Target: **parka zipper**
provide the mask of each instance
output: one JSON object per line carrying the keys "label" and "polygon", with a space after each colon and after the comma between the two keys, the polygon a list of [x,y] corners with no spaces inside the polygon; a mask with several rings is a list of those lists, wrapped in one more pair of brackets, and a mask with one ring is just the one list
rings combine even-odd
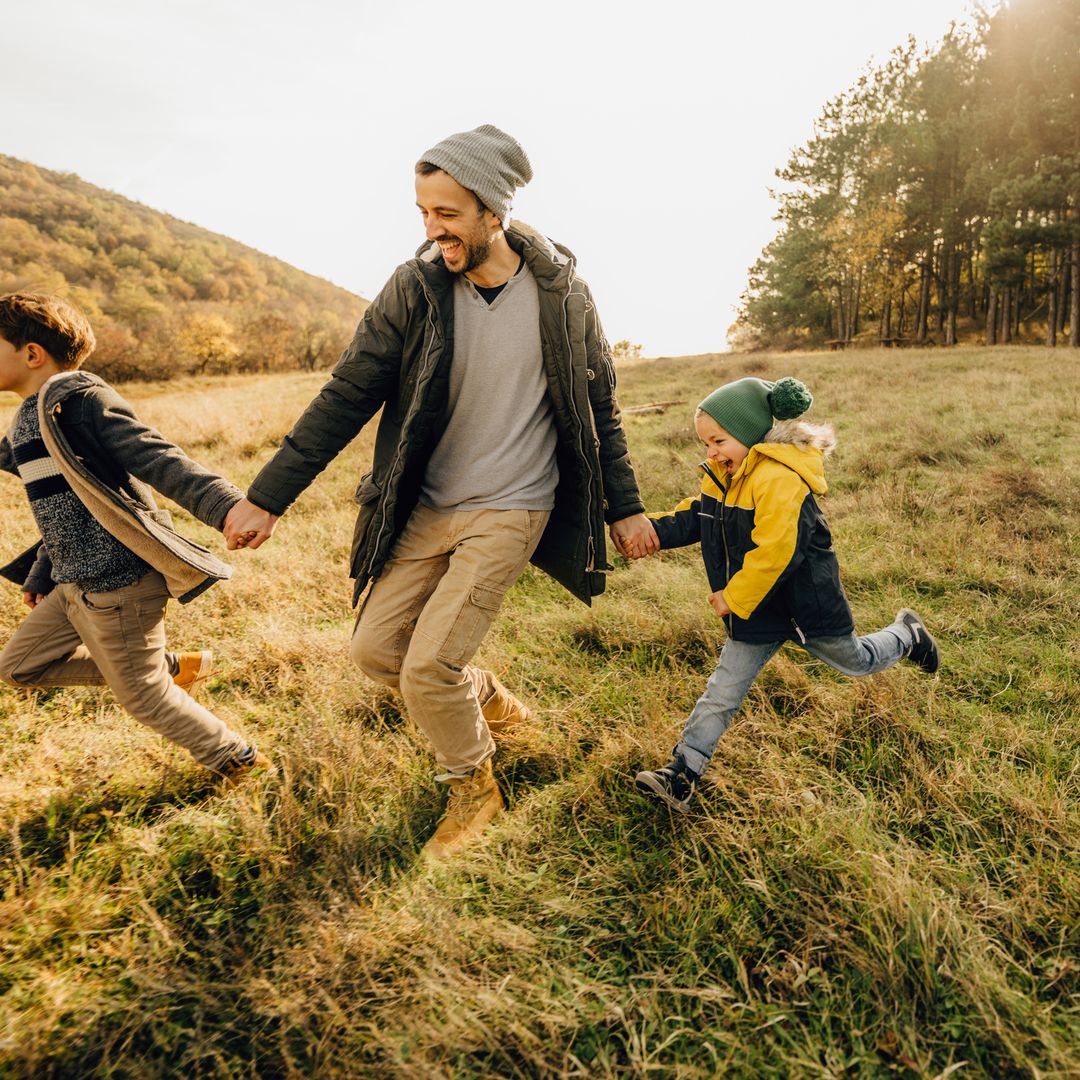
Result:
{"label": "parka zipper", "polygon": [[[721,492],[719,523],[725,558],[725,584],[730,581],[730,562],[727,538],[726,539],[725,516],[727,488],[721,484],[709,466],[707,461],[701,463],[701,467]],[[732,629],[733,623],[728,621],[729,617],[724,615],[722,621],[729,636],[732,636]]]}
{"label": "parka zipper", "polygon": [[[578,410],[574,394],[573,346],[570,337],[568,305],[575,276],[572,263],[568,268],[568,282],[562,302],[564,339],[567,351],[570,406],[578,425],[579,445],[583,440],[585,427],[584,422]],[[587,572],[595,571],[595,543],[593,513],[593,483],[595,474],[592,465],[590,454],[583,445],[583,458],[587,473],[586,496],[586,511],[589,530],[587,540],[588,559],[586,567]],[[590,422],[589,429],[593,434],[592,454],[596,454],[598,449],[598,441],[593,424]],[[585,335],[583,330],[583,343]]]}
{"label": "parka zipper", "polygon": [[[390,491],[394,489],[394,479],[403,455],[406,442],[406,430],[404,424],[397,443],[395,455],[380,493],[377,511],[381,516],[378,533],[369,549],[368,567],[358,568],[357,577],[370,571],[371,558],[377,550],[388,523],[388,516],[386,509]],[[428,305],[427,319],[432,332],[431,339],[421,365],[409,406],[419,398],[431,376],[432,367],[427,366],[438,335],[438,325],[434,315],[435,303],[422,274],[413,271]]]}
{"label": "parka zipper", "polygon": [[[578,424],[578,445],[584,450],[581,456],[585,469],[585,518],[589,523],[588,545],[589,561],[585,565],[585,571],[590,572],[596,569],[596,538],[594,534],[593,509],[593,479],[595,475],[589,449],[582,445],[584,441],[585,425],[578,410],[578,404],[573,393],[573,347],[570,337],[570,317],[567,310],[575,276],[572,264],[567,269],[566,292],[563,297],[563,336],[566,343],[566,355],[569,380],[569,390],[570,410]],[[593,437],[592,454],[596,454],[599,441],[590,416],[589,429]],[[589,356],[585,355],[585,367],[589,366]],[[581,341],[585,340],[584,330],[582,329]]]}

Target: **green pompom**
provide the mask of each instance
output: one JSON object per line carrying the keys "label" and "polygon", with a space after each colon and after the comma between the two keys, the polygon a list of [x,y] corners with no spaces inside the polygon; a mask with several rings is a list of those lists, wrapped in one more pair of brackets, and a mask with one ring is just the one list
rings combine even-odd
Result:
{"label": "green pompom", "polygon": [[779,420],[793,419],[805,413],[812,403],[813,399],[809,389],[799,380],[786,376],[775,383],[769,396],[772,415]]}

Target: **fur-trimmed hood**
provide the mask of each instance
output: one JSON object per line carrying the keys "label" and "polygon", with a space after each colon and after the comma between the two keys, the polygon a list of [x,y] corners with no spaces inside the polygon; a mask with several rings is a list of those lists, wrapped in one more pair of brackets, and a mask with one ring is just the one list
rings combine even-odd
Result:
{"label": "fur-trimmed hood", "polygon": [[835,432],[831,425],[819,425],[796,419],[776,422],[761,442],[754,445],[733,479],[733,483],[741,477],[746,477],[764,460],[776,461],[797,473],[815,495],[823,495],[827,490],[824,472],[824,459],[836,446]]}
{"label": "fur-trimmed hood", "polygon": [[776,422],[763,439],[763,443],[790,444],[801,449],[812,448],[819,449],[826,458],[835,449],[836,443],[835,430],[831,424],[814,424],[798,419]]}

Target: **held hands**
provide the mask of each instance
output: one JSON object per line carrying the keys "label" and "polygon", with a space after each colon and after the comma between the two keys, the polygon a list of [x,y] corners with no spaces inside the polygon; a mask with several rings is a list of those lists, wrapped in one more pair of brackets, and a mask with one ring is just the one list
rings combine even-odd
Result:
{"label": "held hands", "polygon": [[228,550],[235,550],[239,548],[257,548],[271,536],[279,518],[252,503],[246,498],[242,498],[229,510],[224,523],[223,530]]}
{"label": "held hands", "polygon": [[613,523],[610,528],[611,539],[620,554],[629,559],[637,559],[654,554],[660,550],[660,543],[651,521],[643,514],[638,514]]}
{"label": "held hands", "polygon": [[732,613],[730,608],[724,598],[721,590],[710,594],[708,598],[709,603],[717,617],[721,618]]}

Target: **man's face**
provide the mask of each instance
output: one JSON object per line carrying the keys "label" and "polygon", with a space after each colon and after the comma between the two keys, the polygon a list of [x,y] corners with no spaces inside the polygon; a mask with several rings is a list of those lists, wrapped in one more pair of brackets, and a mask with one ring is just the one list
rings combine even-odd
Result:
{"label": "man's face", "polygon": [[415,176],[416,200],[425,225],[427,238],[439,244],[447,269],[454,273],[466,273],[482,265],[489,256],[498,221],[490,211],[479,209],[475,195],[440,169],[432,174]]}
{"label": "man's face", "polygon": [[705,446],[707,459],[716,464],[729,475],[733,475],[745,459],[750,449],[733,437],[710,416],[703,412],[695,417],[695,428],[699,438]]}

